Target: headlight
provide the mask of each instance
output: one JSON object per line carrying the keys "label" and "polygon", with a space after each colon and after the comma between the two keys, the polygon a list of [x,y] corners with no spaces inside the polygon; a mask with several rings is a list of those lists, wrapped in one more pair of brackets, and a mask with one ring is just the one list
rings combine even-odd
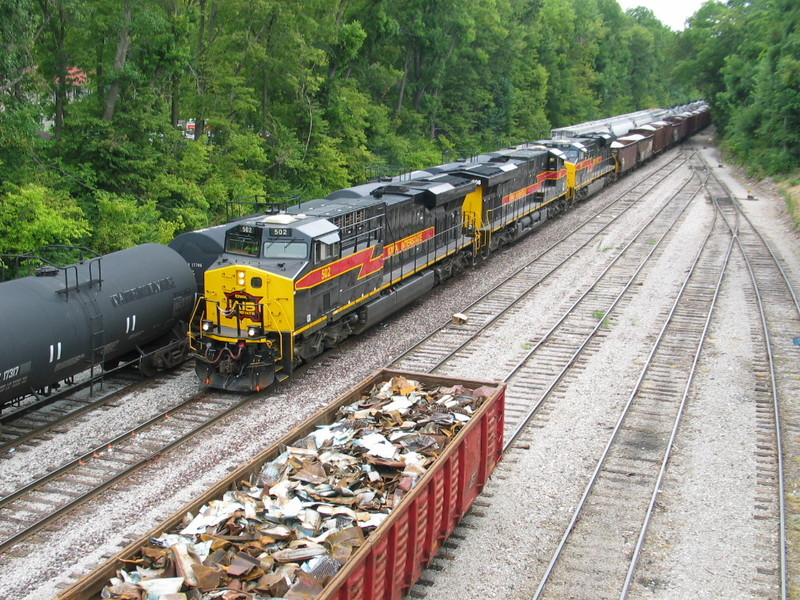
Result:
{"label": "headlight", "polygon": [[262,334],[261,333],[261,328],[257,326],[250,326],[248,329],[248,336],[252,338],[257,337]]}
{"label": "headlight", "polygon": [[244,271],[237,271],[237,280],[239,285],[244,285],[245,283],[245,277],[246,275]]}
{"label": "headlight", "polygon": [[201,326],[202,330],[206,332],[211,332],[214,328],[214,324],[212,321],[208,320],[203,320]]}

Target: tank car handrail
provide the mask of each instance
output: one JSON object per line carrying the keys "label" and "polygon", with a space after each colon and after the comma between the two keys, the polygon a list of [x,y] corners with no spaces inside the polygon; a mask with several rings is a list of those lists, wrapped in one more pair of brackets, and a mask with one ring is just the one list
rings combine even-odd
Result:
{"label": "tank car handrail", "polygon": [[[81,287],[91,288],[93,284],[97,281],[101,290],[102,286],[102,256],[99,255],[90,259],[87,264],[88,272],[88,280],[84,282],[80,282],[80,275],[78,267],[81,263],[64,267],[63,269],[65,276],[65,289],[58,292],[64,294],[65,300],[69,300],[70,289],[72,289],[77,292]],[[70,288],[70,282],[69,271],[74,271],[74,286]],[[98,276],[96,280],[93,276],[93,265],[97,263]]]}
{"label": "tank car handrail", "polygon": [[102,290],[102,263],[100,257],[90,260],[88,264],[89,274],[89,280],[88,284],[90,288],[94,282],[94,279],[92,275],[93,270],[93,266],[96,262],[97,266],[98,275],[97,279],[98,285],[98,289]]}
{"label": "tank car handrail", "polygon": [[69,271],[72,270],[74,271],[75,285],[75,290],[78,291],[78,279],[79,277],[77,265],[70,265],[70,266],[63,268],[65,285],[64,289],[58,292],[64,294],[65,301],[69,301],[69,291],[70,287],[69,280]]}
{"label": "tank car handrail", "polygon": [[[8,258],[13,259],[17,267],[23,262],[35,260],[40,262],[41,264],[38,268],[45,265],[64,272],[66,269],[83,263],[87,260],[92,260],[101,256],[99,253],[87,247],[67,244],[47,244],[29,252],[23,253],[6,253],[0,254],[0,282],[6,281],[5,273],[7,268],[5,263],[2,259]],[[78,263],[62,266],[39,254],[45,249],[62,249],[77,250],[81,252],[81,257]],[[89,253],[95,255],[88,259],[82,257],[83,252]]]}

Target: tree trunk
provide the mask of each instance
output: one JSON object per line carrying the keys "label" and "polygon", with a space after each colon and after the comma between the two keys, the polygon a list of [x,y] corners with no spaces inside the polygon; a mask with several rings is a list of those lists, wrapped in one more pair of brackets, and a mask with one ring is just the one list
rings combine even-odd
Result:
{"label": "tree trunk", "polygon": [[64,46],[65,31],[63,27],[59,27],[64,36],[58,39],[58,46],[56,60],[55,106],[54,125],[55,135],[58,136],[62,132],[64,124],[67,90],[67,77],[68,73],[67,58]]}
{"label": "tree trunk", "polygon": [[[171,112],[170,121],[173,128],[177,128],[180,115],[179,105],[180,95],[180,75],[174,72],[171,77],[171,99],[170,97]],[[173,0],[171,10],[171,34],[173,39],[177,44],[178,35],[176,23],[178,18],[178,2]]]}
{"label": "tree trunk", "polygon": [[53,53],[54,63],[54,69],[52,82],[54,95],[54,130],[56,137],[63,131],[67,93],[68,58],[66,53],[67,15],[66,9],[60,0],[40,0],[39,5],[42,12],[42,17],[45,24],[52,36],[52,45],[47,49]]}
{"label": "tree trunk", "polygon": [[121,85],[121,73],[126,64],[128,51],[131,43],[130,28],[132,15],[130,2],[126,0],[124,7],[124,13],[122,29],[120,31],[114,65],[114,74],[115,78],[110,87],[103,116],[103,120],[110,121],[113,119],[116,102],[118,98]]}
{"label": "tree trunk", "polygon": [[404,98],[405,90],[407,82],[409,69],[411,64],[412,52],[410,44],[407,48],[406,58],[403,72],[403,76],[401,81],[396,112],[399,113],[402,109]]}
{"label": "tree trunk", "polygon": [[180,79],[179,74],[173,73],[171,80],[171,124],[173,128],[177,128],[180,115],[179,104],[180,97],[179,90],[179,85]]}
{"label": "tree trunk", "polygon": [[262,129],[265,133],[267,124],[270,105],[269,86],[269,77],[267,65],[263,63],[262,68],[262,86],[260,118]]}

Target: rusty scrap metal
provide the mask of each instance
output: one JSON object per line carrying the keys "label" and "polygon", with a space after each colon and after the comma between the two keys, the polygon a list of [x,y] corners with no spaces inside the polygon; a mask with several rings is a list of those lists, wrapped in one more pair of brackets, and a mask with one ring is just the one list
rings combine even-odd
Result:
{"label": "rusty scrap metal", "polygon": [[336,421],[291,444],[278,457],[263,466],[258,474],[186,518],[181,528],[152,539],[105,588],[102,597],[151,600],[171,594],[199,600],[279,597],[299,599],[313,599],[410,491],[453,438],[494,389],[426,386],[400,376],[377,384],[356,402],[339,408]]}

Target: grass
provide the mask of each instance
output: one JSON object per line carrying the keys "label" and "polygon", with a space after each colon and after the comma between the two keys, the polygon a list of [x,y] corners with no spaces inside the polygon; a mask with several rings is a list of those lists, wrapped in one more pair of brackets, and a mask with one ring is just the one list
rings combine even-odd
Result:
{"label": "grass", "polygon": [[592,317],[599,320],[602,320],[602,327],[610,327],[610,321],[605,312],[601,310],[596,310],[592,312]]}
{"label": "grass", "polygon": [[800,229],[800,177],[796,174],[791,174],[781,181],[777,181],[777,188],[785,200],[788,212],[792,219],[794,229]]}

